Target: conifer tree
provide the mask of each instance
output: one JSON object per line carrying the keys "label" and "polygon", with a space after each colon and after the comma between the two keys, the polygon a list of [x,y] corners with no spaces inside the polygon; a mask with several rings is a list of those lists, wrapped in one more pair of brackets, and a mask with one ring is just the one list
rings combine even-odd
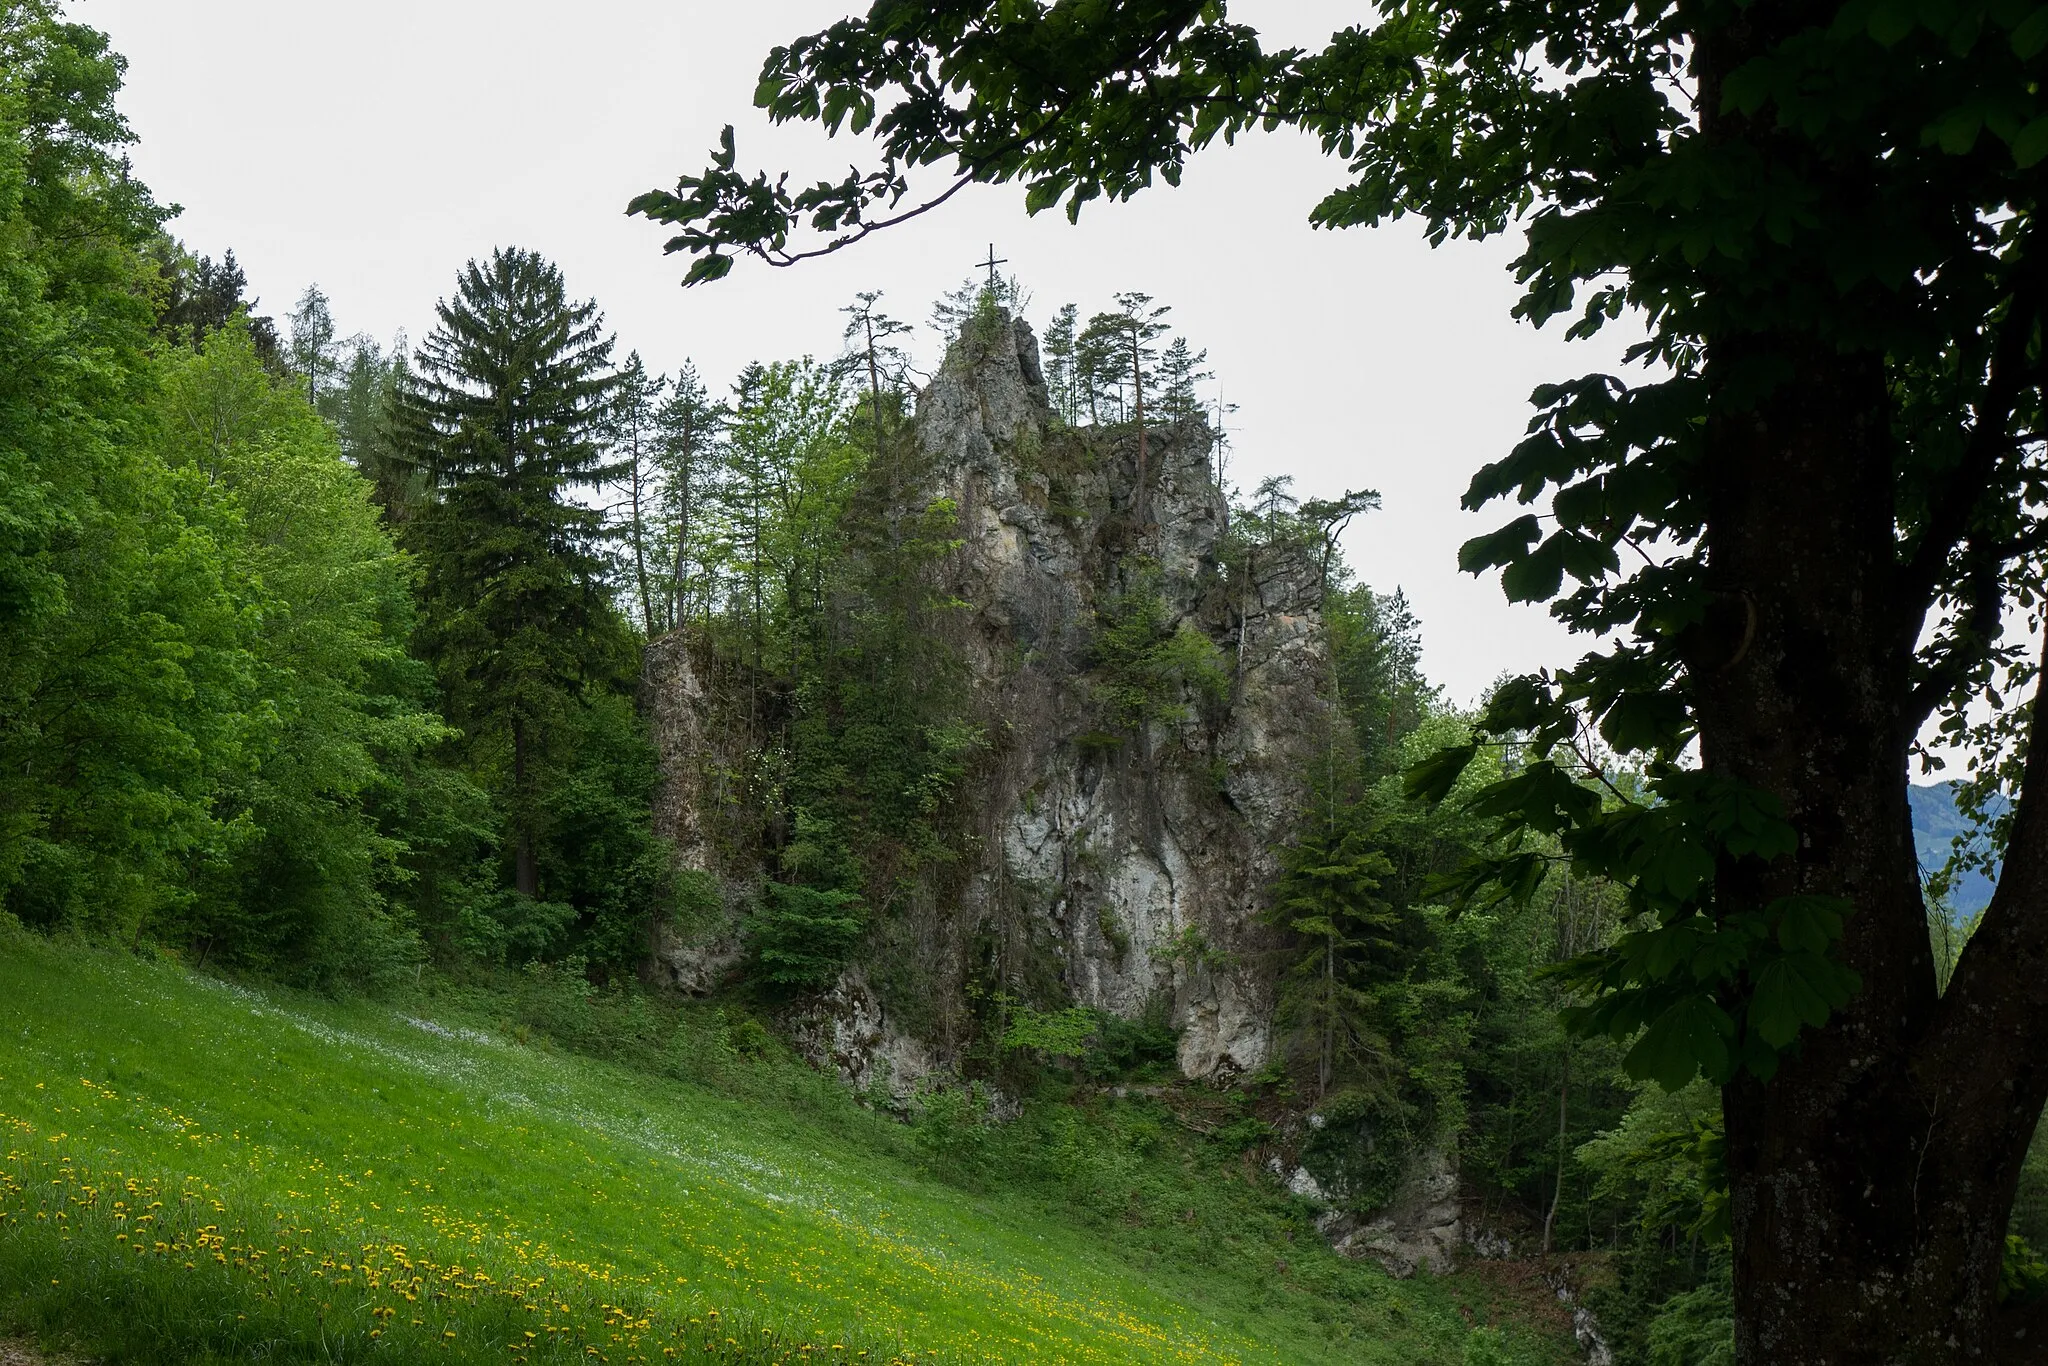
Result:
{"label": "conifer tree", "polygon": [[1089,355],[1104,379],[1111,379],[1119,386],[1128,381],[1132,400],[1127,413],[1137,432],[1137,477],[1133,505],[1135,518],[1142,527],[1147,517],[1149,458],[1145,397],[1148,389],[1157,385],[1157,340],[1167,329],[1162,317],[1171,310],[1164,306],[1151,309],[1152,297],[1135,291],[1116,294],[1117,311],[1096,314],[1081,340],[1090,344]]}
{"label": "conifer tree", "polygon": [[615,448],[621,489],[625,496],[626,536],[632,560],[633,583],[645,635],[652,637],[656,632],[655,610],[656,594],[650,576],[650,546],[654,536],[653,522],[660,473],[656,457],[660,409],[668,383],[666,377],[649,375],[636,349],[621,367],[611,437]]}
{"label": "conifer tree", "polygon": [[195,257],[173,238],[159,233],[149,249],[163,280],[156,330],[177,344],[201,351],[208,336],[226,328],[237,313],[247,317],[251,340],[260,359],[268,366],[277,364],[281,348],[272,318],[254,314],[261,300],[243,295],[248,281],[231,248],[218,263],[206,256]]}
{"label": "conifer tree", "polygon": [[718,481],[712,451],[727,412],[724,407],[712,400],[693,363],[687,360],[670,382],[667,399],[658,413],[661,521],[659,538],[666,567],[666,628],[677,629],[688,615],[692,584],[691,569],[702,566],[703,556],[697,544],[697,527],[704,500],[716,495]]}
{"label": "conifer tree", "polygon": [[320,397],[319,409],[333,427],[345,458],[372,482],[374,498],[390,524],[403,524],[424,502],[428,493],[425,473],[409,459],[402,432],[401,399],[409,383],[406,341],[401,333],[388,353],[374,341],[361,335],[351,340],[346,359],[339,364],[334,381]]}
{"label": "conifer tree", "polygon": [[1044,345],[1046,377],[1052,409],[1070,427],[1078,422],[1080,407],[1079,375],[1077,369],[1078,309],[1069,302],[1060,308],[1047,326]]}
{"label": "conifer tree", "polygon": [[889,475],[893,485],[896,469],[887,459],[888,415],[885,411],[884,377],[889,380],[888,395],[897,396],[910,359],[891,339],[911,333],[912,327],[880,312],[875,306],[881,295],[878,290],[857,294],[855,303],[840,310],[849,317],[842,337],[850,346],[848,359],[859,364],[868,383],[869,423],[872,433],[872,451],[877,467]]}
{"label": "conifer tree", "polygon": [[1176,337],[1166,349],[1161,359],[1159,376],[1161,388],[1160,410],[1163,417],[1170,422],[1186,422],[1202,414],[1202,405],[1195,388],[1199,383],[1214,378],[1212,373],[1203,369],[1208,357],[1206,350],[1194,353],[1184,337]]}
{"label": "conifer tree", "polygon": [[411,526],[409,540],[424,564],[422,647],[440,674],[454,720],[477,742],[486,738],[510,749],[506,794],[517,892],[531,898],[537,893],[536,839],[542,824],[540,770],[563,715],[618,649],[618,629],[605,586],[607,530],[602,512],[571,497],[612,477],[604,440],[619,385],[596,304],[569,301],[559,269],[535,253],[514,247],[463,268],[454,297],[437,305],[438,324],[421,349],[410,401],[416,458],[429,470],[438,496]]}
{"label": "conifer tree", "polygon": [[307,287],[289,316],[290,334],[288,356],[293,375],[304,385],[308,402],[316,406],[320,403],[323,382],[336,371],[337,331],[328,297],[315,283]]}

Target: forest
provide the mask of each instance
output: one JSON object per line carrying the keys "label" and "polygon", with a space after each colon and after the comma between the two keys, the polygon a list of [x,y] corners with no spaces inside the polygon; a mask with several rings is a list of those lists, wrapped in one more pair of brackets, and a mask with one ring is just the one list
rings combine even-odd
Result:
{"label": "forest", "polygon": [[[340,1107],[305,1131],[339,1230],[345,1179],[398,1074],[348,1071],[415,1046],[507,1049],[618,1079],[532,1120],[597,1169],[642,1087],[664,1105],[736,1108],[702,1132],[829,1147],[818,1173],[900,1163],[917,1218],[1047,1219],[1109,1249],[1136,1296],[1209,1277],[1299,1333],[1275,1358],[1632,1365],[1942,1359],[1914,1333],[1963,1311],[1998,1324],[2048,1302],[2048,1156],[2028,1089],[1996,1159],[1952,1141],[2004,1195],[1880,1359],[1845,1327],[1809,1339],[1758,1326],[1778,1090],[1815,1079],[1894,961],[1858,946],[1890,915],[1886,952],[1926,977],[1908,1015],[1944,1022],[1985,976],[1988,941],[2033,962],[2005,907],[2028,893],[2025,717],[1968,706],[1982,690],[2030,696],[2026,644],[1997,643],[2002,596],[2037,604],[2038,288],[1986,306],[2002,330],[1989,360],[1872,331],[1907,358],[1892,381],[1898,448],[2018,491],[1950,513],[1938,479],[1902,474],[1884,554],[1950,539],[1917,561],[1936,607],[1921,716],[1965,759],[1962,782],[1912,791],[1941,837],[1904,840],[1905,893],[1811,851],[1887,782],[1840,761],[1817,797],[1775,768],[1756,726],[1803,715],[1768,690],[1736,695],[1751,651],[1851,650],[1756,582],[1724,577],[1741,554],[1803,541],[1796,526],[1690,559],[1712,515],[1749,505],[1720,485],[1692,487],[1730,418],[1681,412],[1701,391],[1691,325],[1764,354],[1741,401],[1769,406],[1776,322],[1696,320],[1714,291],[1598,295],[1582,327],[1627,304],[1678,330],[1651,343],[1673,378],[1661,389],[1590,380],[1539,391],[1532,433],[1467,502],[1555,488],[1535,515],[1467,545],[1460,562],[1607,642],[1572,671],[1504,678],[1472,710],[1433,686],[1422,667],[1425,622],[1345,563],[1340,533],[1371,528],[1380,497],[1284,477],[1240,488],[1202,339],[1133,290],[1086,305],[1035,306],[1058,283],[995,273],[899,319],[880,288],[847,300],[839,355],[716,357],[731,386],[652,369],[545,255],[497,243],[455,269],[416,344],[343,334],[317,284],[266,315],[230,245],[180,239],[173,211],[137,181],[118,108],[124,62],[55,0],[0,0],[0,954],[22,1029],[0,1054],[0,1335],[100,1360],[577,1358],[638,1346],[651,1322],[719,1360],[1009,1360],[996,1309],[853,1311],[792,1280],[719,1328],[659,1274],[463,1270],[452,1201],[427,1233],[334,1232],[294,1204],[269,1278],[266,1235],[228,1247],[176,1165],[91,1108],[152,1085],[173,1108],[231,1132],[235,1109],[183,1034],[229,1028],[188,980],[240,994],[319,1038],[399,1041],[299,1060],[295,1084]],[[1158,142],[1032,119],[1010,63],[1037,70],[1020,36],[991,28],[894,34],[854,21],[771,56],[762,98],[781,119],[874,121],[876,93],[901,80],[910,106],[937,89],[885,61],[967,54],[955,88],[980,103],[945,133],[885,122],[890,173],[957,154],[969,179],[1029,181],[1033,209],[1135,192]],[[1450,94],[1457,44],[1506,41],[1454,4],[1405,50],[1437,104],[1356,113],[1372,145],[1303,91],[1364,53],[1257,54],[1248,31],[1201,13],[1090,19],[1085,6],[1044,6],[1036,25],[1159,25],[1185,79],[1205,61],[1355,156],[1371,182],[1325,203],[1329,223],[1405,212],[1459,228],[1461,170],[1402,167],[1401,122],[1475,116]],[[703,174],[633,204],[676,229],[699,288],[737,288],[749,256],[793,260],[787,236],[804,225],[857,240],[901,184],[859,179],[792,195],[736,171],[730,136]],[[192,1209],[191,1228],[154,1247],[217,1251],[224,1278],[200,1288],[156,1276],[134,1208]],[[1105,72],[1084,73],[1099,104],[1196,145],[1254,118],[1153,107]],[[1038,573],[1082,608],[1058,628],[1015,624],[996,575]],[[1565,311],[1580,261],[1531,228],[1533,310]],[[520,1190],[559,1250],[593,1209],[539,1172]],[[1207,832],[1100,836],[1056,823],[1075,804]],[[303,1193],[219,1174],[218,1221]],[[2011,453],[1975,455],[1991,409],[1956,396],[1977,366],[2010,428]],[[1176,911],[1154,928],[1131,867],[1167,869]],[[2032,72],[2048,36],[2038,12],[1997,59]],[[397,1268],[450,1265],[430,1321]],[[1209,1020],[1241,998],[1261,1011],[1255,1047]],[[1072,1360],[1248,1359],[1076,1346]],[[1999,241],[2031,242],[2031,207],[2004,203]],[[35,1095],[86,1071],[83,1109]],[[1028,871],[1048,828],[1058,883]],[[1876,1148],[1840,1160],[1897,1179]]]}

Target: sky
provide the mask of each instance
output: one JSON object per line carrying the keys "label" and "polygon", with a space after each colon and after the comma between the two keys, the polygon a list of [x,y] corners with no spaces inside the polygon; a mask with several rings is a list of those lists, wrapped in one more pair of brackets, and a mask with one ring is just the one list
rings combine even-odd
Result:
{"label": "sky", "polygon": [[[1425,670],[1454,703],[1470,703],[1500,674],[1568,663],[1584,651],[1539,609],[1505,603],[1496,580],[1458,574],[1456,547],[1520,509],[1461,513],[1458,499],[1474,470],[1520,438],[1536,384],[1617,367],[1624,337],[1566,344],[1560,322],[1540,331],[1510,320],[1516,237],[1430,248],[1414,222],[1334,233],[1310,230],[1306,215],[1344,170],[1298,134],[1255,135],[1195,157],[1179,189],[1158,186],[1126,204],[1091,205],[1076,226],[1057,211],[1027,218],[1018,188],[974,187],[939,210],[831,257],[780,270],[744,260],[724,282],[681,290],[686,258],[663,256],[661,226],[623,214],[631,196],[701,168],[723,125],[735,124],[742,164],[790,170],[798,184],[873,160],[860,139],[829,140],[813,124],[772,128],[751,103],[753,80],[768,49],[849,13],[849,0],[732,5],[677,0],[365,0],[318,6],[266,0],[71,0],[71,16],[105,30],[130,63],[121,105],[138,137],[133,163],[160,199],[183,207],[170,229],[198,254],[234,250],[264,311],[281,319],[310,282],[327,292],[342,332],[424,337],[461,264],[500,245],[537,249],[557,261],[573,294],[598,300],[620,342],[660,371],[689,360],[721,387],[749,361],[840,353],[841,309],[860,290],[882,290],[884,310],[922,324],[934,299],[965,280],[992,243],[1027,292],[1035,323],[1069,300],[1087,316],[1127,289],[1172,306],[1171,323],[1209,356],[1208,400],[1233,404],[1231,480],[1247,490],[1269,474],[1290,474],[1303,497],[1374,488],[1384,506],[1352,524],[1344,548],[1359,577],[1382,591],[1402,588],[1422,622]],[[1239,0],[1231,17],[1258,26],[1270,45],[1315,43],[1360,17],[1362,6],[1319,0]]]}

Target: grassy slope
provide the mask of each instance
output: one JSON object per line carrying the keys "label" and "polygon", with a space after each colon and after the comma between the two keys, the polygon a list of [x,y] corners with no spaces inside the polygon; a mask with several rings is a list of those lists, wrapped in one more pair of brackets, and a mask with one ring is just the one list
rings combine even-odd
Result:
{"label": "grassy slope", "polygon": [[1513,1360],[1514,1343],[1468,1332],[1455,1283],[1396,1282],[1344,1263],[1344,1313],[1245,1295],[1226,1270],[1164,1264],[1016,1195],[964,1196],[838,1126],[812,1125],[696,1087],[409,1019],[382,1006],[249,992],[120,956],[0,934],[0,1288],[0,1330],[63,1331],[115,1359],[162,1359],[661,1359],[664,1346],[752,1359],[834,1358],[867,1349],[876,1357],[1072,1361],[1450,1362]]}

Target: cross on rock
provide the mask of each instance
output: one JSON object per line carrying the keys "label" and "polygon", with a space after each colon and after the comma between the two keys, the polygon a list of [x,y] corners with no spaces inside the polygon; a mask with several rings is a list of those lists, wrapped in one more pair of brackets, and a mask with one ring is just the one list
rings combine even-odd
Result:
{"label": "cross on rock", "polygon": [[988,259],[977,264],[985,267],[988,272],[988,287],[991,291],[997,288],[998,280],[995,267],[1008,263],[1006,258],[996,258],[994,254],[994,248],[992,242],[988,249]]}

